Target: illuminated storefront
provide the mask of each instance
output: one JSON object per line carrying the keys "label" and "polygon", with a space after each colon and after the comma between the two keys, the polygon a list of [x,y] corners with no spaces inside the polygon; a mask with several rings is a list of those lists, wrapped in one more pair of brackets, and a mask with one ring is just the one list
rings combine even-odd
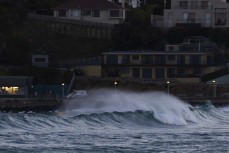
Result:
{"label": "illuminated storefront", "polygon": [[25,94],[24,91],[24,87],[1,87],[0,92],[1,95],[24,95]]}
{"label": "illuminated storefront", "polygon": [[15,77],[13,76],[0,76],[0,96],[3,97],[27,97],[28,95],[28,90],[32,85],[32,77],[20,76]]}

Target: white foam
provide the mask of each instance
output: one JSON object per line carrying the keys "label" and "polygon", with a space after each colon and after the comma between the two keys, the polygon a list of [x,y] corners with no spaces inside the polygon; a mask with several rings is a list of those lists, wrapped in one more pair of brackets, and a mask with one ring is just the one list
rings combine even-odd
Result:
{"label": "white foam", "polygon": [[[154,115],[155,119],[163,123],[168,124],[183,125],[187,125],[187,121],[196,122],[198,121],[192,111],[190,111],[189,106],[174,96],[159,92],[141,92],[141,93],[122,91],[117,91],[105,89],[100,89],[98,90],[90,91],[89,94],[90,100],[86,100],[81,103],[79,108],[75,108],[75,112],[82,113],[92,113],[115,112],[124,112],[140,110],[143,111],[152,111]],[[77,103],[77,99],[73,100]]]}

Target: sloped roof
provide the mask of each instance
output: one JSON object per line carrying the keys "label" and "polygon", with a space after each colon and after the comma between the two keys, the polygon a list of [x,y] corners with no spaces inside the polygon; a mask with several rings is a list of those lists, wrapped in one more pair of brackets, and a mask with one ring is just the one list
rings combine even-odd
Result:
{"label": "sloped roof", "polygon": [[62,4],[53,8],[54,9],[78,9],[76,8],[81,9],[124,9],[118,5],[115,4],[107,0],[64,0],[66,1]]}
{"label": "sloped roof", "polygon": [[20,87],[31,86],[32,84],[32,77],[22,76],[0,76],[0,87]]}

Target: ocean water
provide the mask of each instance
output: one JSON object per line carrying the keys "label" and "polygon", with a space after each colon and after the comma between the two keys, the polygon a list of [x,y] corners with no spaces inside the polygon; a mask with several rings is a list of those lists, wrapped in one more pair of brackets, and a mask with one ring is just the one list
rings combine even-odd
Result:
{"label": "ocean water", "polygon": [[[0,152],[5,153],[51,153],[61,153],[84,152],[112,152],[116,153],[121,152],[129,153],[140,152],[166,152],[170,153],[174,152],[191,153],[201,152],[214,153],[225,153],[229,152],[229,106],[215,107],[210,104],[191,106],[175,97],[164,93],[156,92],[149,92],[137,93],[122,91],[114,91],[102,89],[90,92],[91,98],[81,100],[80,104],[67,106],[65,111],[56,111],[43,113],[27,112],[12,113],[8,112],[0,112]],[[79,103],[78,99],[72,99],[71,103]]]}

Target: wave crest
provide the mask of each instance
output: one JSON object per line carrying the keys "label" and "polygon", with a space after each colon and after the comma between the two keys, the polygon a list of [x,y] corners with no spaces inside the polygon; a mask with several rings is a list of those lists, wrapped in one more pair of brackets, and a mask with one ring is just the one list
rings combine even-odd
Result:
{"label": "wave crest", "polygon": [[[133,93],[135,92],[117,91],[115,92],[110,90],[104,89],[94,91],[90,91],[90,99],[87,99],[79,101],[76,99],[71,100],[70,105],[66,107],[72,111],[78,114],[85,114],[110,112],[127,112],[144,111],[148,111],[152,112],[155,119],[165,124],[183,125],[187,125],[189,121],[193,122],[197,122],[195,115],[191,112],[188,105],[174,96],[170,95],[161,92]],[[77,106],[74,108],[74,104]]]}

